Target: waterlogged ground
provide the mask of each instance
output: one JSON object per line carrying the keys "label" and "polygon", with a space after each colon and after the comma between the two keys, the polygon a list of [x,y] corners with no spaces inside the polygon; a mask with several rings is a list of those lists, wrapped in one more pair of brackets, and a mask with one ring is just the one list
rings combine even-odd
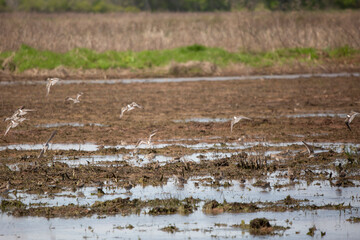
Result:
{"label": "waterlogged ground", "polygon": [[[276,239],[357,239],[359,225],[360,193],[360,118],[355,118],[351,125],[352,131],[347,129],[344,119],[351,110],[360,111],[360,87],[358,75],[343,75],[336,76],[315,76],[278,78],[262,77],[248,79],[198,79],[175,81],[100,82],[87,85],[85,81],[52,86],[49,97],[45,97],[45,84],[19,82],[0,85],[1,117],[9,117],[20,106],[36,110],[26,115],[28,119],[0,139],[0,190],[1,194],[0,239],[77,239],[81,238],[100,239],[184,239],[265,238]],[[54,130],[58,130],[43,158],[37,159],[44,143]],[[119,119],[121,108],[134,101],[144,107],[126,113]],[[253,119],[235,124],[231,133],[230,122],[234,115],[243,115]],[[63,101],[68,96],[75,96],[79,91],[84,93],[78,105]],[[135,146],[139,139],[146,141],[153,130],[158,130],[149,146],[145,143]],[[315,156],[310,158],[302,141],[314,147]],[[0,122],[0,127],[4,132],[8,122]]]}

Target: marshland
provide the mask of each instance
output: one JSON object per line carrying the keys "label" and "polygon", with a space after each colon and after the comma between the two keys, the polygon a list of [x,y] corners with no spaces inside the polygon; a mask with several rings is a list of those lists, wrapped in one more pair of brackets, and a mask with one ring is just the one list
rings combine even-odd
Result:
{"label": "marshland", "polygon": [[[302,239],[320,238],[329,239],[356,239],[359,227],[360,143],[360,115],[354,117],[348,127],[345,123],[348,114],[360,111],[359,39],[360,12],[356,10],[326,11],[245,11],[197,13],[26,13],[15,12],[0,13],[1,28],[0,43],[0,116],[4,119],[12,116],[17,109],[29,109],[24,120],[4,134],[10,122],[0,121],[0,188],[1,194],[0,239],[99,238],[184,239],[237,238]],[[133,102],[140,105],[120,115],[122,108]],[[59,78],[58,82],[47,89],[47,78]],[[39,158],[44,145],[52,134],[47,151]],[[243,116],[248,118],[232,124],[233,116]],[[68,101],[68,97],[74,98],[82,92],[79,102]],[[307,144],[314,152],[307,150]]]}

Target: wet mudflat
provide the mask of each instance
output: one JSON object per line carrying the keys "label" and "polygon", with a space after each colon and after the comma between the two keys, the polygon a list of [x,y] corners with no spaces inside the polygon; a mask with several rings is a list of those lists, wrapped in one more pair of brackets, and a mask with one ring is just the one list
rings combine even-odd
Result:
{"label": "wet mudflat", "polygon": [[[1,138],[0,155],[1,160],[0,173],[1,194],[0,239],[47,239],[53,236],[57,239],[100,238],[184,239],[225,238],[278,238],[302,239],[307,238],[356,239],[359,227],[360,207],[360,118],[355,118],[351,124],[352,132],[343,124],[347,113],[360,110],[360,85],[357,77],[310,77],[300,79],[266,79],[214,81],[154,82],[79,84],[62,84],[53,86],[49,97],[45,97],[45,85],[1,85],[1,117],[8,117],[20,106],[37,110],[26,115],[29,119]],[[49,149],[41,159],[37,158],[46,140],[54,129],[58,133],[51,142]],[[121,108],[134,101],[144,108],[126,112],[120,120]],[[253,120],[238,122],[230,132],[230,122],[234,115],[245,115]],[[63,99],[84,92],[80,104],[70,104]],[[314,157],[310,157],[302,141],[314,147]],[[259,218],[267,218],[269,225],[253,225]],[[153,130],[158,130],[148,146],[146,141]],[[7,122],[1,122],[0,127],[5,131]],[[145,143],[135,145],[140,139]]]}

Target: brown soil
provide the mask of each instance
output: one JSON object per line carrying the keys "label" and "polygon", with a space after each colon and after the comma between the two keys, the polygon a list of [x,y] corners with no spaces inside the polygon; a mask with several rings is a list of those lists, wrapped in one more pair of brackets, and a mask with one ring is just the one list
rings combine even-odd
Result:
{"label": "brown soil", "polygon": [[[1,145],[20,143],[44,143],[55,128],[58,132],[52,143],[76,143],[93,142],[99,144],[134,144],[140,139],[146,139],[152,130],[159,129],[153,139],[153,143],[168,139],[204,139],[191,141],[192,143],[201,141],[218,143],[233,142],[240,138],[247,141],[267,140],[277,142],[281,141],[336,142],[360,142],[360,119],[356,117],[352,124],[353,131],[349,131],[344,124],[344,119],[328,117],[310,118],[288,118],[283,115],[292,114],[325,112],[342,113],[360,110],[360,86],[358,78],[311,78],[292,80],[271,80],[208,82],[119,84],[90,84],[56,85],[51,88],[50,96],[46,97],[45,85],[0,85],[1,103],[0,115],[7,118],[19,107],[23,105],[36,111],[27,114],[28,120],[1,137]],[[136,167],[126,164],[122,167],[86,165],[73,168],[64,163],[49,164],[53,155],[75,156],[89,154],[106,154],[129,153],[126,149],[101,149],[96,152],[87,153],[79,151],[49,151],[45,159],[37,159],[38,151],[21,151],[11,150],[1,151],[0,182],[2,191],[6,193],[7,185],[12,189],[23,190],[29,193],[56,193],[66,186],[75,189],[85,186],[94,186],[108,180],[122,188],[129,181],[133,184],[150,185],[161,185],[174,175],[185,177],[211,175],[215,177],[215,182],[204,182],[215,187],[220,185],[216,178],[240,180],[254,178],[263,179],[257,183],[267,187],[265,175],[277,170],[281,172],[278,177],[284,178],[289,167],[293,168],[295,179],[305,179],[309,182],[319,179],[328,181],[339,186],[353,186],[351,180],[359,180],[359,164],[348,164],[348,166],[334,166],[333,161],[338,158],[349,158],[343,153],[328,152],[319,154],[314,161],[302,152],[284,162],[267,162],[269,158],[261,157],[255,159],[235,150],[232,157],[211,161],[189,162],[175,161],[162,166],[154,162],[143,167]],[[230,118],[239,114],[251,117],[253,121],[243,121],[235,125],[232,134],[230,130],[230,122],[219,123],[176,122],[172,121],[197,117],[216,118]],[[163,154],[175,157],[189,153],[193,150],[176,146],[172,146],[162,149],[140,149],[141,153]],[[38,124],[67,122],[92,123],[101,123],[103,127],[88,125],[81,127],[38,128]],[[137,109],[125,113],[124,118],[118,119],[122,107],[134,101],[143,106],[143,109]],[[79,91],[84,93],[80,103],[76,104],[65,103],[64,99],[68,96],[75,96]],[[314,164],[317,170],[334,169],[339,176],[332,177],[328,173],[311,171]],[[176,212],[181,210],[164,209],[154,204],[154,212],[160,214],[165,211]],[[4,164],[19,163],[19,171],[12,171]],[[0,122],[0,128],[5,130],[7,122]],[[69,205],[64,211],[72,212],[73,208]],[[340,173],[346,168],[347,173],[344,177]],[[304,138],[295,137],[294,134],[303,134]],[[79,216],[87,214],[80,209]],[[300,174],[301,169],[306,170],[305,174]],[[253,148],[261,153],[262,148]]]}
{"label": "brown soil", "polygon": [[[0,86],[1,102],[0,117],[9,117],[21,105],[37,110],[26,115],[29,119],[10,131],[6,136],[1,137],[0,144],[4,145],[16,143],[44,143],[54,129],[34,127],[39,124],[76,122],[85,124],[100,123],[106,127],[87,125],[83,127],[60,127],[53,143],[75,143],[94,142],[100,144],[119,144],[124,143],[133,144],[148,137],[151,131],[157,129],[159,133],[153,138],[154,142],[161,139],[202,138],[207,139],[218,135],[221,139],[212,141],[232,141],[244,136],[246,141],[261,139],[272,141],[290,141],[299,140],[294,134],[306,135],[302,140],[313,141],[359,142],[359,118],[354,119],[351,133],[345,126],[344,119],[328,117],[314,118],[287,118],[282,115],[308,113],[347,113],[352,110],[360,111],[360,86],[358,78],[311,78],[311,79],[204,82],[117,84],[94,84],[55,85],[47,98],[45,85],[26,85]],[[215,118],[231,118],[235,115],[242,115],[252,118],[252,121],[243,121],[234,126],[234,131],[230,133],[230,122],[220,123],[172,122],[196,117]],[[134,101],[143,106],[143,109],[137,109],[125,113],[123,118],[119,119],[121,108]],[[78,92],[84,93],[78,105],[63,101],[68,96],[75,97]],[[8,122],[0,122],[0,129],[5,130]],[[319,136],[312,136],[316,132]]]}

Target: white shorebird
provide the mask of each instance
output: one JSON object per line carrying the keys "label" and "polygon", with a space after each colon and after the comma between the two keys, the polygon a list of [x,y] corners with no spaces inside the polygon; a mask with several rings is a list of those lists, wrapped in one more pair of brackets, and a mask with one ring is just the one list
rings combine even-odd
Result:
{"label": "white shorebird", "polygon": [[56,131],[57,130],[53,131],[50,137],[44,145],[43,148],[38,156],[38,158],[41,158],[46,151],[47,151],[49,147],[49,143],[56,134],[58,132]]}
{"label": "white shorebird", "polygon": [[25,109],[25,106],[21,106],[18,110],[16,110],[14,114],[17,114],[17,116],[23,116],[27,114],[29,112],[34,111],[36,110],[30,109]]}
{"label": "white shorebird", "polygon": [[131,103],[122,108],[121,111],[120,117],[121,119],[123,115],[126,111],[130,111],[132,110],[136,108],[134,107],[141,108],[143,107],[134,102]]}
{"label": "white shorebird", "polygon": [[138,145],[144,144],[149,145],[147,146],[152,147],[151,139],[155,134],[156,136],[157,130],[154,130],[149,136],[148,140],[147,141],[141,140],[139,140],[135,146],[135,150],[136,149],[140,146]]}
{"label": "white shorebird", "polygon": [[69,97],[65,98],[65,101],[73,101],[74,105],[75,104],[80,102],[80,97],[84,94],[81,92],[79,92],[76,97],[77,98],[73,98]]}
{"label": "white shorebird", "polygon": [[311,158],[315,156],[314,149],[313,147],[308,144],[304,141],[302,141],[302,142],[305,146],[309,154],[309,158]]}
{"label": "white shorebird", "polygon": [[3,120],[6,121],[20,119],[18,118],[27,114],[27,113],[31,111],[36,111],[32,109],[25,109],[24,105],[23,107],[22,105],[20,108],[15,111],[11,117],[8,117]]}
{"label": "white shorebird", "polygon": [[351,111],[351,113],[347,115],[346,120],[345,118],[345,123],[349,130],[351,131],[350,124],[358,114],[360,114],[359,112],[357,112]]}
{"label": "white shorebird", "polygon": [[18,117],[14,117],[16,118],[10,120],[10,123],[9,123],[7,128],[4,134],[4,136],[6,136],[10,129],[13,128],[17,127],[19,124],[20,123],[27,119],[23,117],[22,118]]}
{"label": "white shorebird", "polygon": [[232,133],[233,126],[241,120],[250,120],[252,119],[247,117],[241,116],[234,116],[231,122],[231,131]]}
{"label": "white shorebird", "polygon": [[52,86],[53,86],[61,79],[57,78],[47,78],[47,85],[46,83],[47,93],[46,95],[47,97],[50,92],[51,85]]}

